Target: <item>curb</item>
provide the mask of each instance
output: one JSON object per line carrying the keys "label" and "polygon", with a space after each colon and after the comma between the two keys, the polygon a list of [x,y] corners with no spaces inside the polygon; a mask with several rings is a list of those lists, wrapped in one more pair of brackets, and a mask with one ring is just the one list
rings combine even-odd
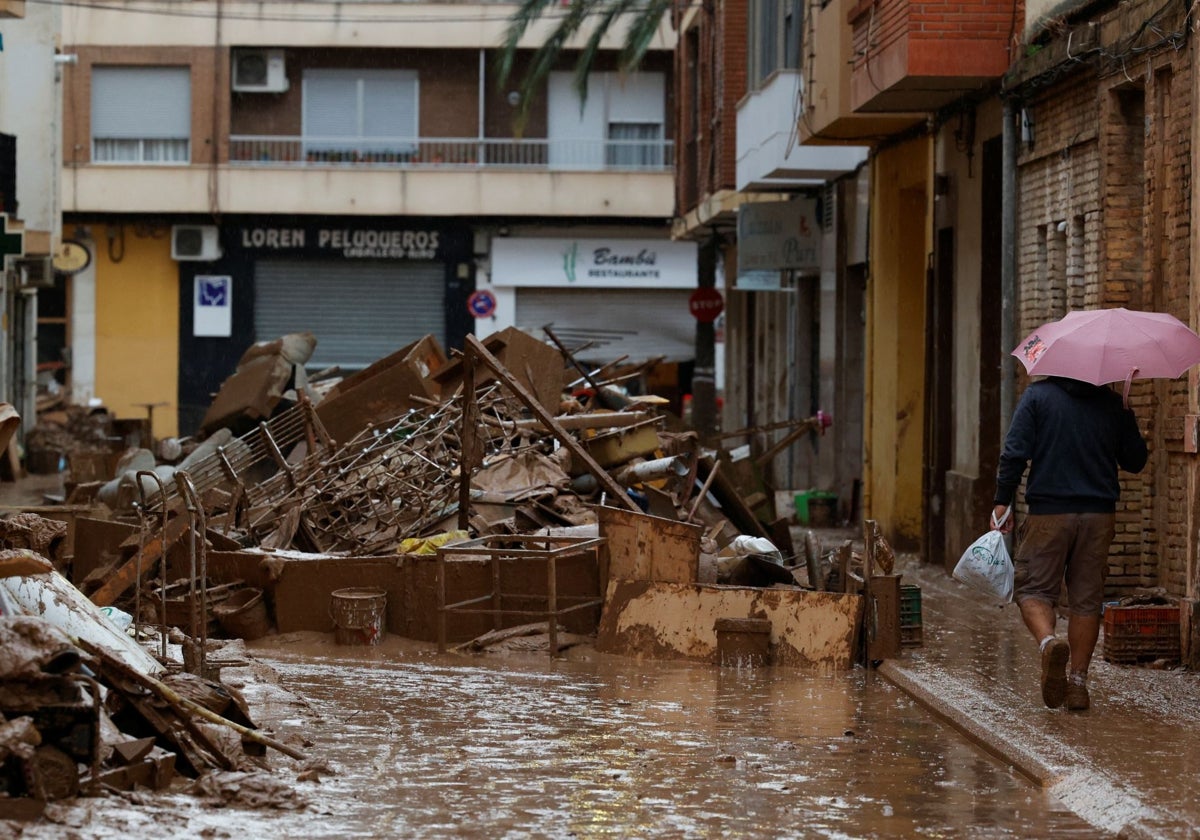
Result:
{"label": "curb", "polygon": [[985,750],[1024,775],[1089,824],[1121,838],[1158,838],[1171,835],[1171,820],[1144,802],[1139,795],[1088,762],[1067,746],[1031,733],[1030,743],[1042,742],[1050,753],[1060,753],[1056,759],[1022,745],[1015,736],[1012,716],[1002,711],[998,700],[943,672],[923,673],[888,659],[876,669],[883,677]]}
{"label": "curb", "polygon": [[986,716],[971,713],[995,707],[993,701],[986,695],[960,683],[954,685],[955,697],[948,697],[944,683],[937,692],[931,688],[927,680],[892,660],[885,660],[877,669],[880,674],[938,716],[944,719],[970,739],[1001,760],[1010,765],[1041,787],[1049,788],[1061,774],[1040,756],[1016,744],[1002,732],[985,722]]}

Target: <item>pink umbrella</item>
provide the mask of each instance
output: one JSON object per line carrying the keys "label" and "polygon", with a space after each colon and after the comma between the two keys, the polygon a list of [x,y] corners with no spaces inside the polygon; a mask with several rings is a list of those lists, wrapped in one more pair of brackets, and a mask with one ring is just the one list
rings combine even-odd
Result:
{"label": "pink umbrella", "polygon": [[1062,376],[1098,385],[1124,381],[1127,396],[1130,381],[1135,378],[1176,378],[1193,365],[1200,363],[1200,336],[1170,314],[1114,309],[1072,311],[1061,319],[1043,325],[1028,336],[1011,354],[1021,360],[1030,375]]}

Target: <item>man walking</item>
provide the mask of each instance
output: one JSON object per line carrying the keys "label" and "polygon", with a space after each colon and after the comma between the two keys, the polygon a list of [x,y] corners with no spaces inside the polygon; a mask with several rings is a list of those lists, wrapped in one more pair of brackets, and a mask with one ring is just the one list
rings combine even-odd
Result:
{"label": "man walking", "polygon": [[[1027,387],[1018,404],[999,461],[993,523],[999,521],[1012,502],[1028,463],[1029,472],[1025,495],[1029,513],[1020,530],[1015,559],[1014,594],[1025,624],[1041,647],[1041,693],[1046,707],[1085,711],[1090,705],[1086,677],[1099,632],[1108,554],[1115,532],[1115,511],[1119,493],[1118,468],[1137,473],[1147,462],[1147,448],[1133,413],[1110,388],[1061,377],[1050,377]],[[1069,613],[1066,642],[1056,637],[1056,609],[1065,578]],[[1010,532],[1013,522],[1010,516],[999,530]]]}

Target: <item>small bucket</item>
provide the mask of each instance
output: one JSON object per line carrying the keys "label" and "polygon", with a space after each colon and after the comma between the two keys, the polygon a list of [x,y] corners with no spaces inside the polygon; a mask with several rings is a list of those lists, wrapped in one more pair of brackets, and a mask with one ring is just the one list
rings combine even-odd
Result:
{"label": "small bucket", "polygon": [[223,630],[231,636],[250,641],[264,636],[270,631],[270,623],[262,591],[256,588],[247,588],[235,592],[224,601],[213,608],[213,612]]}
{"label": "small bucket", "polygon": [[770,664],[770,640],[771,622],[766,619],[745,619],[723,618],[716,620],[714,627],[717,639],[717,656],[718,664],[723,667],[756,667]]}
{"label": "small bucket", "polygon": [[330,612],[335,628],[335,642],[340,645],[370,646],[379,644],[385,634],[386,594],[385,590],[370,588],[347,588],[333,591]]}

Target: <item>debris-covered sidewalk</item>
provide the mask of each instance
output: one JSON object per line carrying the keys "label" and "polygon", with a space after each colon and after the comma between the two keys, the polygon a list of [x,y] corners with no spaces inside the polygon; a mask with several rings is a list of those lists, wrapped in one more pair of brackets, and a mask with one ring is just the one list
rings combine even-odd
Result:
{"label": "debris-covered sidewalk", "polygon": [[1200,718],[1200,678],[1170,662],[1142,665],[1110,663],[1104,656],[1104,635],[1089,672],[1093,707],[1084,713],[1046,709],[1040,699],[1037,650],[1014,607],[983,607],[973,594],[939,568],[919,564],[915,557],[905,557],[900,565],[905,582],[921,586],[924,644],[880,665],[881,673],[975,740],[1038,783],[1098,829],[1128,837],[1193,837],[1200,833],[1200,818],[1195,791],[1197,775],[1196,723]]}

